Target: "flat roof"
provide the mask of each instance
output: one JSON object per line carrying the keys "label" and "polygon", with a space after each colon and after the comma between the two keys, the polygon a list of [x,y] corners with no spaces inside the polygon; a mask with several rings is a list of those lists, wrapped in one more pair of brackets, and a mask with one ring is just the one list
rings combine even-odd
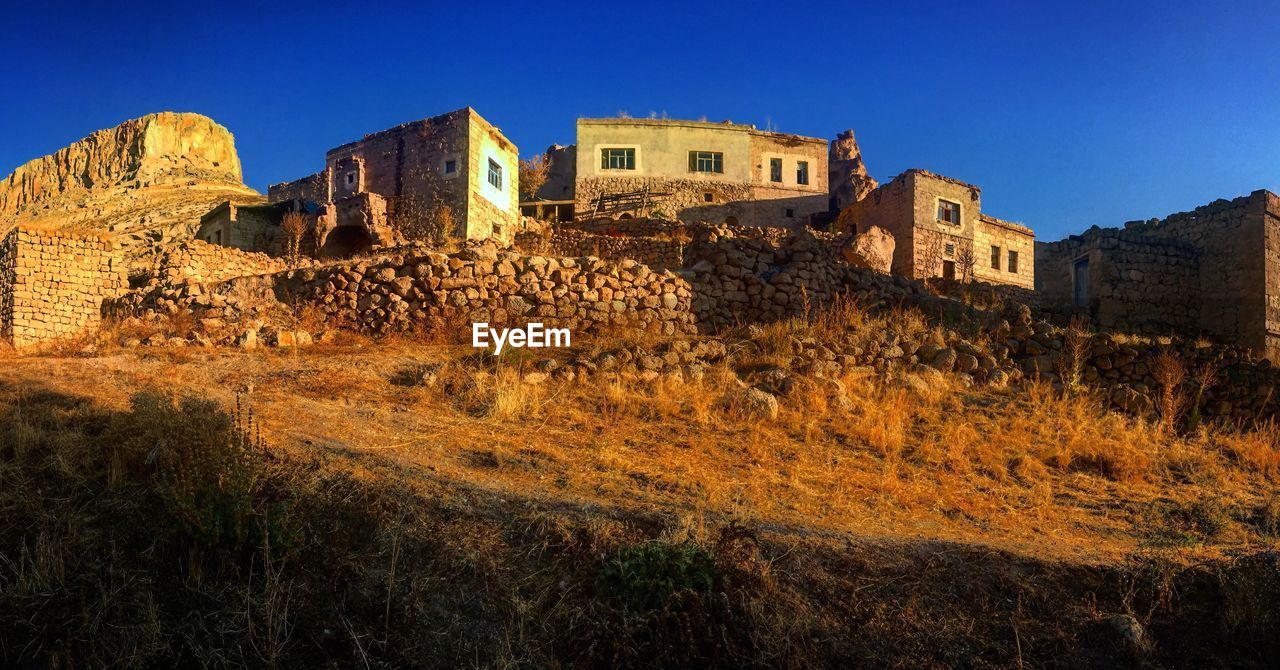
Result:
{"label": "flat roof", "polygon": [[772,131],[760,130],[753,124],[742,124],[729,121],[718,122],[672,119],[637,118],[623,117],[595,118],[579,117],[576,122],[580,125],[620,125],[670,127],[681,127],[737,131],[770,137],[789,138],[801,141],[821,143],[826,144],[828,140],[808,136]]}

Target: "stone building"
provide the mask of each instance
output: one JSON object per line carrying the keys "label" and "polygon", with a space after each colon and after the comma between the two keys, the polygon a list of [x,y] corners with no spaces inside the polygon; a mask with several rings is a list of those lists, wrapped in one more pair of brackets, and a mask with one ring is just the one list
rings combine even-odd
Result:
{"label": "stone building", "polygon": [[574,182],[576,170],[576,145],[565,146],[553,144],[542,154],[548,163],[548,171],[546,181],[528,200],[521,200],[520,207],[522,215],[550,221],[571,221],[575,219],[574,202]]}
{"label": "stone building", "polygon": [[1263,189],[1242,198],[1219,200],[1189,212],[1172,214],[1164,219],[1128,222],[1123,229],[1094,227],[1083,233],[1057,242],[1036,244],[1036,291],[1046,303],[1085,312],[1103,329],[1153,334],[1203,334],[1221,342],[1241,345],[1280,363],[1280,197]]}
{"label": "stone building", "polygon": [[399,242],[402,232],[417,234],[451,218],[451,234],[460,239],[510,238],[519,220],[517,149],[501,132],[470,107],[398,126],[328,150],[323,171],[294,181],[270,186],[267,197],[271,203],[298,201],[316,204],[315,242],[321,256],[348,256],[370,246],[387,246]]}
{"label": "stone building", "polygon": [[283,236],[281,232],[282,217],[289,203],[298,202],[264,204],[229,200],[219,205],[201,217],[195,238],[211,244],[232,247],[246,251],[260,251],[277,254],[282,250]]}
{"label": "stone building", "polygon": [[852,203],[841,216],[842,220],[852,220],[859,234],[874,226],[889,232],[896,240],[891,272],[918,279],[940,277],[948,279],[975,279],[992,283],[1015,285],[1030,289],[1034,284],[1034,233],[1026,226],[998,219],[982,213],[979,187],[920,169],[911,169]]}
{"label": "stone building", "polygon": [[822,139],[758,130],[754,125],[659,119],[607,118],[578,118],[574,196],[576,214],[580,218],[603,212],[613,216],[653,216],[690,222],[699,221],[761,226],[782,226],[806,223],[811,215],[828,210],[827,143]]}

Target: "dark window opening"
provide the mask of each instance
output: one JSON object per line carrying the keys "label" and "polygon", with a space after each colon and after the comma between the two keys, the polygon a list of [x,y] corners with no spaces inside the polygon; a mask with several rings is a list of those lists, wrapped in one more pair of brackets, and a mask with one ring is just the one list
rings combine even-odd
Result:
{"label": "dark window opening", "polygon": [[772,158],[770,161],[770,178],[771,182],[782,183],[782,177],[783,163],[781,158]]}
{"label": "dark window opening", "polygon": [[[991,250],[991,268],[999,271],[1001,264],[1001,251],[1000,247],[992,245]],[[1016,252],[1012,252],[1010,253],[1016,256]]]}
{"label": "dark window opening", "polygon": [[809,185],[809,163],[806,161],[800,161],[797,165],[797,184],[802,185]]}
{"label": "dark window opening", "polygon": [[714,194],[710,192],[703,193],[704,202],[710,203],[714,202]]}
{"label": "dark window opening", "polygon": [[457,169],[457,161],[452,159],[445,161],[444,168],[444,174],[452,174],[456,173]]}
{"label": "dark window opening", "polygon": [[951,201],[939,200],[937,217],[938,221],[952,224],[953,225],[960,225],[960,205]]}
{"label": "dark window opening", "polygon": [[502,166],[492,159],[488,159],[488,182],[496,188],[501,189],[502,187]]}
{"label": "dark window opening", "polygon": [[355,174],[353,173],[347,173],[346,178],[347,184],[354,184],[355,180]]}
{"label": "dark window opening", "polygon": [[1018,273],[1018,252],[1014,251],[1008,251],[1008,271],[1012,273]]}
{"label": "dark window opening", "polygon": [[795,210],[791,208],[784,208],[784,214],[786,218],[794,218],[795,214]]}

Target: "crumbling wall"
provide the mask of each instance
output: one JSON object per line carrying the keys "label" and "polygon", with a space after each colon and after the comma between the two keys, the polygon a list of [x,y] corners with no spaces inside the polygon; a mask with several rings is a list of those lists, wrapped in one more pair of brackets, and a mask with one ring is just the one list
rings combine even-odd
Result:
{"label": "crumbling wall", "polygon": [[[580,230],[567,229],[552,233],[544,245],[536,242],[533,246],[544,253],[555,256],[574,257],[593,256],[610,259],[632,259],[654,268],[677,268],[683,265],[684,242],[678,239],[637,236],[591,234]],[[541,241],[542,237],[534,236],[534,240]]]}
{"label": "crumbling wall", "polygon": [[286,202],[292,200],[300,200],[307,202],[323,203],[330,199],[329,190],[330,173],[327,169],[293,181],[269,185],[268,190],[268,202],[273,203]]}
{"label": "crumbling wall", "polygon": [[1124,229],[1093,229],[1059,242],[1036,245],[1036,287],[1049,301],[1062,305],[1072,305],[1073,267],[1077,260],[1089,259],[1088,310],[1103,328],[1141,332],[1203,333],[1219,341],[1243,345],[1261,354],[1280,355],[1280,234],[1280,198],[1263,190],[1247,196],[1213,203],[1159,220],[1129,222]]}
{"label": "crumbling wall", "polygon": [[95,329],[100,320],[103,301],[119,296],[127,289],[127,270],[118,246],[113,240],[95,236],[82,236],[71,233],[17,228],[10,232],[0,244],[0,335],[18,349],[27,349],[48,342],[76,336]]}

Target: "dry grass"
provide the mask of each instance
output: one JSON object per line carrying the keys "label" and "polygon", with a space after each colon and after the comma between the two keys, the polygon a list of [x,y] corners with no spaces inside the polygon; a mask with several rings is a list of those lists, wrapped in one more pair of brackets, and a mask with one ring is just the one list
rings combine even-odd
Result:
{"label": "dry grass", "polygon": [[[205,570],[196,593],[208,603],[200,623],[224,632],[197,641],[191,632],[166,637],[161,624],[191,605],[161,595],[153,628],[129,623],[130,665],[202,653],[211,665],[306,663],[322,647],[334,662],[401,664],[431,651],[443,666],[464,657],[482,665],[635,666],[648,657],[683,666],[805,666],[837,661],[921,666],[990,665],[1051,665],[1093,639],[1085,604],[1134,613],[1175,652],[1184,624],[1218,632],[1214,606],[1186,608],[1148,594],[1149,584],[1207,579],[1189,565],[1275,545],[1280,506],[1273,493],[1280,470],[1280,430],[1270,425],[1248,432],[1215,425],[1182,434],[1111,412],[1087,393],[1064,394],[1034,383],[1019,392],[966,391],[937,374],[916,385],[867,374],[800,382],[781,400],[778,420],[755,419],[734,409],[742,368],[787,356],[793,340],[894,330],[924,338],[932,327],[914,311],[875,316],[845,302],[813,318],[767,325],[747,347],[697,381],[600,376],[588,382],[527,384],[519,376],[532,362],[519,352],[495,361],[463,347],[425,345],[407,337],[320,347],[300,354],[205,351],[186,361],[124,354],[89,360],[23,359],[0,374],[9,416],[4,473],[43,454],[60,454],[48,467],[70,472],[77,497],[95,489],[89,454],[102,453],[93,415],[139,412],[126,401],[139,386],[206,390],[226,407],[244,390],[288,484],[274,490],[292,505],[287,528],[302,522],[307,540],[256,543],[247,562]],[[55,517],[45,517],[17,542],[22,590],[14,591],[0,568],[0,606],[39,592],[62,594],[72,575],[84,574],[89,536],[43,535]],[[691,580],[657,607],[628,604],[627,587],[598,581],[606,564]],[[602,334],[575,344],[583,349],[656,346],[663,337],[633,333],[623,342]],[[1274,630],[1244,601],[1230,600],[1235,630]],[[35,402],[12,390],[39,386],[65,400]],[[1232,632],[1215,642],[1244,650],[1255,638]],[[1166,567],[1153,575],[1129,562],[1135,552]],[[137,555],[177,560],[172,548],[143,546]],[[116,464],[112,482],[139,482],[140,473]],[[234,634],[251,635],[251,650],[228,644]],[[119,627],[124,602],[105,609]],[[82,645],[61,658],[90,659]],[[634,550],[652,541],[672,550]],[[98,509],[69,497],[70,509]],[[675,569],[690,555],[696,570]],[[128,520],[146,511],[126,506]]]}

